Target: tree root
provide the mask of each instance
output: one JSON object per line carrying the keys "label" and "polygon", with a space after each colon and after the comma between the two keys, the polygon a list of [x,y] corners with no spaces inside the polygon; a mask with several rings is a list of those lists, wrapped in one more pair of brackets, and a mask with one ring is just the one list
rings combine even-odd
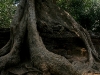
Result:
{"label": "tree root", "polygon": [[[48,51],[45,46],[38,32],[36,23],[36,19],[40,19],[39,20],[47,18],[47,16],[49,16],[49,19],[46,19],[49,21],[44,21],[48,24],[55,24],[53,23],[57,21],[54,20],[56,20],[60,22],[65,28],[69,29],[69,31],[73,32],[83,40],[87,48],[89,55],[89,64],[88,69],[92,70],[90,69],[93,67],[94,61],[93,55],[98,58],[98,55],[94,55],[97,54],[88,34],[80,25],[78,25],[76,21],[67,13],[62,13],[62,11],[61,10],[57,8],[56,10],[58,11],[57,13],[51,14],[49,13],[47,8],[49,8],[53,10],[51,5],[50,2],[46,8],[45,7],[46,5],[41,2],[39,5],[43,6],[40,8],[45,9],[45,12],[41,10],[42,14],[46,14],[41,16],[41,15],[38,14],[38,17],[35,12],[38,12],[39,14],[40,10],[39,12],[35,10],[35,0],[21,0],[19,7],[13,21],[12,20],[11,31],[11,39],[5,47],[0,50],[1,54],[0,55],[0,70],[5,68],[6,67],[13,65],[14,65],[20,62],[20,49],[22,45],[24,40],[25,40],[25,33],[27,36],[27,38],[26,38],[28,45],[30,56],[32,65],[36,67],[38,69],[42,71],[44,75],[48,74],[48,75],[52,74],[59,75],[80,75],[84,72],[84,68],[80,67],[82,68],[79,69],[72,64],[65,58],[61,56]],[[64,14],[62,15],[64,16],[57,14],[59,13],[58,12]],[[49,0],[46,0],[46,2],[49,2]],[[54,21],[54,22],[52,22],[52,18]],[[63,17],[67,17],[66,19]],[[15,22],[16,20],[17,22],[17,23]],[[20,15],[23,14],[22,16]],[[27,34],[26,32],[27,29]],[[56,6],[54,7],[56,8]],[[20,11],[21,9],[21,13]],[[47,15],[48,13],[49,15]],[[67,19],[67,23],[66,21]],[[58,24],[57,22],[56,24]],[[51,0],[50,1],[51,3]],[[46,15],[46,18],[45,16]],[[12,50],[9,50],[10,49]]]}
{"label": "tree root", "polygon": [[65,27],[66,28],[67,28],[71,31],[75,33],[76,35],[82,39],[86,46],[89,56],[89,63],[90,61],[89,67],[92,67],[94,63],[94,61],[95,61],[93,57],[94,57],[99,61],[100,61],[99,56],[95,49],[95,47],[94,47],[88,32],[82,27],[78,24],[77,23],[67,12],[64,13],[67,15],[69,23],[73,26],[72,27],[68,27],[68,25],[64,25]]}
{"label": "tree root", "polygon": [[[19,56],[20,52],[19,54],[20,50],[20,49],[22,45],[21,44],[23,43],[26,30],[26,21],[25,23],[26,19],[25,17],[27,16],[25,14],[24,17],[22,17],[19,15],[20,13],[21,12],[17,11],[18,13],[17,14],[17,18],[16,18],[16,14],[15,17],[16,19],[15,20],[17,21],[19,25],[17,26],[16,27],[17,23],[16,25],[14,20],[12,23],[13,24],[15,24],[11,26],[11,32],[10,41],[6,44],[4,48],[3,47],[1,51],[2,53],[0,55],[1,55],[0,60],[0,70],[10,65],[12,65],[17,64],[20,60],[20,54]],[[23,6],[22,2],[25,0],[21,0],[21,3]],[[18,9],[22,8],[21,5]],[[19,20],[20,18],[20,22]]]}
{"label": "tree root", "polygon": [[19,64],[20,58],[18,54],[13,55],[15,54],[9,53],[4,56],[0,57],[0,70],[4,69],[8,66],[11,67],[11,65],[16,65],[18,62]]}
{"label": "tree root", "polygon": [[0,57],[6,55],[9,51],[10,53],[11,45],[11,40],[9,40],[7,44],[2,48],[0,50]]}

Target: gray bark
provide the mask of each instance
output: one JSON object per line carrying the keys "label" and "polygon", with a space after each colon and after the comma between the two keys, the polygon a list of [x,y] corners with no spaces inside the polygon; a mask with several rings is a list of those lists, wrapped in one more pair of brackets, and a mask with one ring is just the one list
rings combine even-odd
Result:
{"label": "gray bark", "polygon": [[[67,12],[62,10],[54,4],[53,5],[52,0],[43,0],[45,1],[39,0],[40,1],[34,0],[21,0],[15,15],[13,21],[12,19],[11,28],[11,34],[9,42],[0,50],[0,66],[1,74],[4,75],[5,68],[11,66],[15,65],[19,63],[22,63],[21,54],[22,51],[26,51],[30,53],[25,56],[29,56],[28,63],[32,65],[28,67],[25,64],[25,67],[29,69],[30,68],[34,67],[40,70],[41,73],[42,71],[42,75],[63,75],[80,75],[87,71],[90,71],[92,68],[94,64],[94,57],[96,57],[99,61],[98,55],[92,43],[89,35],[87,31],[78,24]],[[64,57],[53,53],[47,50],[37,29],[37,23],[40,22],[45,28],[45,25],[52,34],[54,31],[52,27],[52,26],[57,25],[61,25],[72,33],[76,34],[79,37],[83,40],[85,44],[89,54],[89,65],[88,67],[86,62],[85,65],[81,67],[78,66],[82,65],[82,63],[80,63],[78,64],[77,62],[72,64]],[[9,71],[10,73],[14,73],[10,70]],[[29,72],[24,72],[26,73],[20,74],[22,75]],[[64,29],[62,28],[59,32],[60,32]],[[27,46],[27,48],[25,47],[24,49],[24,46]],[[32,73],[34,71],[32,70],[31,70]],[[78,67],[76,67],[77,65]],[[28,71],[30,72],[30,70]],[[24,61],[25,63],[25,60]]]}

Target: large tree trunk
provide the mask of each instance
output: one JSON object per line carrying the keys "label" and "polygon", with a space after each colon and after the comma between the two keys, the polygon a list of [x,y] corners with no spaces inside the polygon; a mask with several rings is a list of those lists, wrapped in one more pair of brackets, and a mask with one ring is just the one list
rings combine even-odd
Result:
{"label": "large tree trunk", "polygon": [[[37,72],[41,75],[80,75],[87,71],[89,71],[93,70],[92,66],[93,67],[95,63],[94,57],[99,61],[98,53],[96,51],[92,43],[89,35],[87,31],[76,22],[67,12],[62,10],[54,4],[53,5],[52,0],[21,0],[13,20],[11,24],[11,33],[9,42],[0,50],[0,67],[1,75],[5,75],[7,72],[7,75],[16,74],[25,75],[30,73],[28,72]],[[59,25],[63,27],[61,28],[65,28],[70,31],[69,32],[73,33],[73,32],[84,41],[85,44],[89,54],[89,63],[84,63],[84,64],[84,66],[80,67],[83,63],[81,63],[79,64],[78,62],[73,64],[68,61],[65,57],[55,54],[47,50],[44,44],[40,35],[41,31],[40,33],[36,28],[41,26],[44,28],[46,27],[49,32],[52,33],[53,33],[53,29],[52,27],[56,25],[57,26]],[[29,69],[27,70],[22,70],[25,72],[16,72],[9,69],[7,69],[16,65],[18,65],[20,64],[18,63],[23,64],[19,66],[25,65],[23,66]],[[35,67],[34,69],[33,71],[33,67]],[[90,64],[89,65],[89,66],[86,65]],[[98,71],[100,70],[99,68]],[[37,73],[36,75],[38,75]],[[61,33],[61,30],[60,31]]]}

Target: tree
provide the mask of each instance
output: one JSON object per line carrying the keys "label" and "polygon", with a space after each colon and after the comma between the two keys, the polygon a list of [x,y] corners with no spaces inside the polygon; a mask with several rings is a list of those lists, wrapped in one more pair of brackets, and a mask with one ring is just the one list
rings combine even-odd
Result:
{"label": "tree", "polygon": [[99,31],[99,11],[100,7],[99,0],[58,0],[57,2],[58,6],[59,6],[70,13],[78,23],[88,30]]}
{"label": "tree", "polygon": [[[94,47],[92,43],[89,35],[87,31],[74,20],[67,12],[62,10],[54,4],[53,5],[52,0],[21,0],[18,6],[18,8],[12,21],[10,29],[12,31],[10,31],[11,33],[9,42],[1,49],[0,50],[0,67],[1,75],[6,75],[6,72],[9,70],[5,70],[8,68],[12,66],[18,65],[20,63],[28,63],[28,64],[24,66],[28,68],[30,72],[34,72],[34,70],[32,68],[34,67],[38,69],[37,71],[41,74],[42,71],[42,75],[80,75],[87,71],[91,71],[95,69],[92,67],[96,66],[97,69],[95,70],[99,71],[96,61],[96,60],[100,61],[99,56]],[[61,25],[65,28],[71,32],[69,33],[74,33],[79,37],[82,39],[85,44],[88,51],[89,57],[88,59],[89,63],[89,65],[88,62],[83,66],[85,66],[84,68],[82,67],[79,68],[80,64],[72,64],[64,57],[53,53],[47,50],[42,40],[42,38],[39,34],[39,32],[36,28],[42,25],[44,27],[48,27],[56,25]],[[20,74],[22,75],[26,75],[24,74],[29,73],[25,70],[23,70],[27,72]],[[10,73],[11,74],[7,73],[9,75],[14,74],[11,70]],[[25,51],[27,55],[22,56]],[[49,29],[51,32],[52,34],[52,29],[53,28]],[[88,63],[88,68],[87,66]],[[36,75],[38,75],[37,73]],[[35,70],[36,72],[36,69]]]}
{"label": "tree", "polygon": [[13,0],[1,0],[0,3],[0,28],[8,28],[11,22],[12,17],[15,11],[16,6],[13,4]]}

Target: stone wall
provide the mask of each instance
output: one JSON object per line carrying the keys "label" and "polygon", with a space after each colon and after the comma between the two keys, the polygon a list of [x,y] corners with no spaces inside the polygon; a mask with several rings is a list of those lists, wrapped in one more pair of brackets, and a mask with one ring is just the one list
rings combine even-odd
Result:
{"label": "stone wall", "polygon": [[4,28],[0,29],[0,48],[2,48],[8,41],[10,37],[10,29],[8,28]]}
{"label": "stone wall", "polygon": [[[47,49],[51,50],[55,48],[61,48],[66,47],[66,49],[68,49],[72,48],[76,46],[80,46],[84,45],[82,41],[77,37],[70,37],[66,38],[62,37],[64,38],[58,37],[54,37],[56,38],[52,37],[54,38],[50,37],[49,38],[45,36],[42,36],[42,38],[44,42],[45,46],[46,44]],[[8,28],[4,28],[0,29],[0,48],[2,48],[8,41],[10,37],[10,29]],[[97,38],[93,37],[92,39],[93,43],[95,46],[97,51],[100,53],[100,36],[99,38],[95,37]]]}

